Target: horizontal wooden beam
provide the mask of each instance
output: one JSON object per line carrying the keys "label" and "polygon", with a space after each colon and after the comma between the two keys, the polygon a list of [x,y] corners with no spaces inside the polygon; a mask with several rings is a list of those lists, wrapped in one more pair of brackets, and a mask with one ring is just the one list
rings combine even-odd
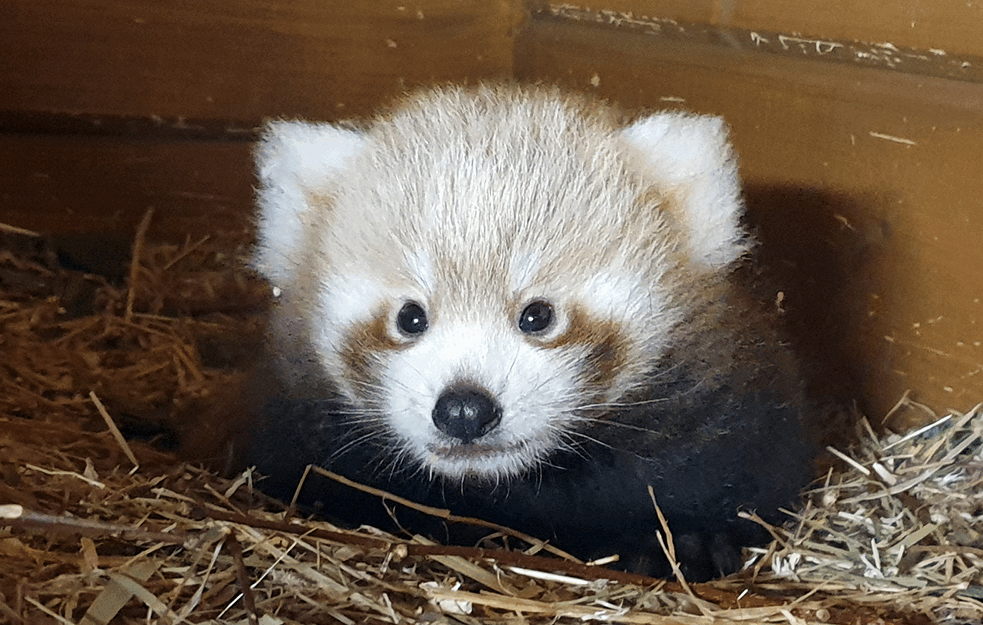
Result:
{"label": "horizontal wooden beam", "polygon": [[0,111],[0,134],[71,135],[179,139],[200,140],[255,141],[259,131],[256,122],[216,119],[199,119],[150,117],[40,111]]}
{"label": "horizontal wooden beam", "polygon": [[605,22],[620,27],[632,27],[680,38],[713,40],[722,45],[749,47],[783,54],[820,56],[909,72],[946,72],[955,77],[980,75],[979,59],[983,58],[983,39],[980,35],[980,25],[983,21],[983,4],[961,0],[886,2],[878,0],[713,0],[603,0],[599,2],[532,0],[530,4],[538,15],[555,15],[583,21]]}
{"label": "horizontal wooden beam", "polygon": [[345,2],[334,0],[238,0],[231,2],[224,0],[88,0],[68,3],[55,0],[6,0],[0,4],[0,110],[173,120],[235,120],[249,126],[270,115],[327,119],[364,115],[406,89],[436,82],[503,78],[511,75],[512,35],[523,14],[514,0],[471,2],[448,0]]}
{"label": "horizontal wooden beam", "polygon": [[205,233],[245,234],[250,226],[253,184],[252,143],[245,141],[216,141],[126,136],[118,137],[0,134],[0,222],[46,233],[99,233],[129,237],[148,208],[156,209],[151,236],[170,239]]}

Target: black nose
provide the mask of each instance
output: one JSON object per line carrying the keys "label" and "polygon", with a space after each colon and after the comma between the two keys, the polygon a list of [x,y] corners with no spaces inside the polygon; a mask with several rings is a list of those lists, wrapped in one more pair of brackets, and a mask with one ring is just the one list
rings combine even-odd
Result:
{"label": "black nose", "polygon": [[432,419],[437,428],[446,434],[463,442],[469,443],[491,431],[501,421],[501,408],[493,398],[484,390],[472,386],[458,385],[447,389],[439,396],[432,413]]}

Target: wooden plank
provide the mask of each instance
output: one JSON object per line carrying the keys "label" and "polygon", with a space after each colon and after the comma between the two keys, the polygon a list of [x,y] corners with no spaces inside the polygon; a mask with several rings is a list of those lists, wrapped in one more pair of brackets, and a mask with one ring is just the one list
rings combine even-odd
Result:
{"label": "wooden plank", "polygon": [[537,19],[552,18],[589,24],[603,25],[688,43],[706,43],[791,57],[807,57],[909,73],[917,73],[983,83],[983,57],[970,54],[956,54],[937,48],[927,50],[896,45],[890,42],[824,37],[786,30],[769,30],[778,26],[773,23],[737,23],[732,18],[720,19],[715,12],[697,11],[698,4],[686,11],[677,11],[673,13],[694,17],[703,21],[687,22],[670,17],[662,17],[566,4],[542,3],[536,10]]}
{"label": "wooden plank", "polygon": [[250,142],[210,141],[191,141],[162,138],[141,138],[41,135],[0,135],[0,218],[0,222],[37,231],[56,233],[101,233],[107,236],[130,237],[145,211],[152,206],[156,211],[151,233],[155,238],[182,238],[187,234],[198,236],[205,233],[243,234],[249,227],[254,179]]}
{"label": "wooden plank", "polygon": [[928,50],[943,50],[949,54],[983,56],[983,38],[980,33],[983,22],[983,4],[961,0],[907,0],[900,2],[881,2],[877,0],[828,0],[821,2],[806,0],[746,0],[735,4],[730,16],[721,15],[722,20],[729,18],[731,25],[746,28],[757,28],[790,34],[801,33],[823,38],[888,43],[894,46]]}
{"label": "wooden plank", "polygon": [[11,134],[48,134],[102,136],[131,136],[143,138],[161,138],[245,140],[255,140],[260,131],[255,121],[245,124],[238,121],[214,118],[204,119],[145,117],[40,111],[8,111],[0,111],[0,132]]}
{"label": "wooden plank", "polygon": [[509,76],[511,69],[512,31],[521,15],[514,1],[463,2],[455,0],[349,2],[338,0],[236,0],[113,0],[6,0],[0,4],[0,110],[65,112],[127,117],[236,120],[247,126],[266,116],[333,118],[364,114],[393,95],[417,84]]}
{"label": "wooden plank", "polygon": [[631,108],[677,107],[724,115],[732,127],[748,189],[751,218],[761,231],[761,256],[777,276],[789,322],[806,352],[823,366],[822,376],[844,382],[847,396],[864,398],[867,413],[879,417],[907,390],[939,409],[966,409],[983,397],[983,181],[978,165],[983,148],[983,85],[730,49],[567,21],[535,20],[517,42],[516,74],[526,80],[552,80],[614,99]]}
{"label": "wooden plank", "polygon": [[[983,57],[983,38],[980,33],[983,22],[983,3],[960,0],[907,0],[900,2],[882,2],[878,0],[730,0],[604,0],[600,2],[550,2],[546,0],[534,0],[533,4],[539,11],[561,10],[574,11],[588,9],[595,13],[604,13],[622,21],[661,22],[669,26],[674,23],[687,27],[701,24],[716,27],[721,33],[733,29],[785,35],[790,38],[788,50],[796,50],[795,38],[843,43],[860,42],[879,44],[881,49],[873,48],[874,52],[889,58],[891,50],[908,48],[928,52],[942,60],[949,56],[968,56]],[[900,64],[905,65],[907,60],[901,57]]]}

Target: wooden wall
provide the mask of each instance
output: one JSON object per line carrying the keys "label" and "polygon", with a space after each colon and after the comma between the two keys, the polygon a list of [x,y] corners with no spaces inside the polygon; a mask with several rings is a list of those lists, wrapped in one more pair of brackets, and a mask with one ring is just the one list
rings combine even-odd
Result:
{"label": "wooden wall", "polygon": [[661,2],[654,0],[604,0],[605,10],[541,2],[517,42],[515,73],[522,80],[554,80],[638,108],[678,108],[723,115],[730,124],[741,161],[751,219],[762,239],[760,256],[775,275],[795,337],[845,396],[859,398],[861,408],[876,418],[886,413],[906,390],[937,409],[966,409],[983,399],[983,90],[981,79],[983,44],[983,5],[959,2],[885,4],[869,2]]}
{"label": "wooden wall", "polygon": [[449,0],[347,2],[324,0],[6,0],[0,4],[0,163],[0,214],[3,220],[34,229],[132,229],[148,205],[157,207],[156,232],[169,235],[209,227],[241,228],[246,224],[251,198],[250,139],[262,118],[276,116],[334,119],[369,114],[378,104],[411,87],[430,83],[510,76],[513,40],[520,13],[511,0],[472,2]]}
{"label": "wooden wall", "polygon": [[248,229],[252,191],[251,140],[262,117],[293,116],[334,119],[367,114],[406,87],[437,82],[510,77],[555,82],[610,98],[630,108],[680,108],[725,115],[740,153],[752,223],[760,230],[762,258],[777,278],[785,311],[799,341],[835,383],[873,416],[883,415],[907,388],[936,409],[966,409],[983,395],[983,4],[958,0],[878,2],[871,0],[607,0],[591,3],[508,0],[383,0],[375,2],[240,0],[5,0],[0,12],[0,222],[44,231],[130,233],[148,206],[155,206],[157,236],[179,236],[187,232]]}

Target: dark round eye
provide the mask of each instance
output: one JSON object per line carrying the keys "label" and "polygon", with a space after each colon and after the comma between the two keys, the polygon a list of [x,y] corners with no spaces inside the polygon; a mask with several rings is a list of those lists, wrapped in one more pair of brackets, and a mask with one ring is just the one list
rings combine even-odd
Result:
{"label": "dark round eye", "polygon": [[402,306],[397,315],[396,321],[398,329],[403,333],[407,335],[415,335],[424,332],[428,327],[428,321],[426,313],[420,305],[414,302],[408,302]]}
{"label": "dark round eye", "polygon": [[518,324],[520,330],[527,334],[534,334],[542,332],[549,328],[553,321],[553,311],[552,307],[548,302],[541,300],[537,300],[527,305],[520,316]]}

